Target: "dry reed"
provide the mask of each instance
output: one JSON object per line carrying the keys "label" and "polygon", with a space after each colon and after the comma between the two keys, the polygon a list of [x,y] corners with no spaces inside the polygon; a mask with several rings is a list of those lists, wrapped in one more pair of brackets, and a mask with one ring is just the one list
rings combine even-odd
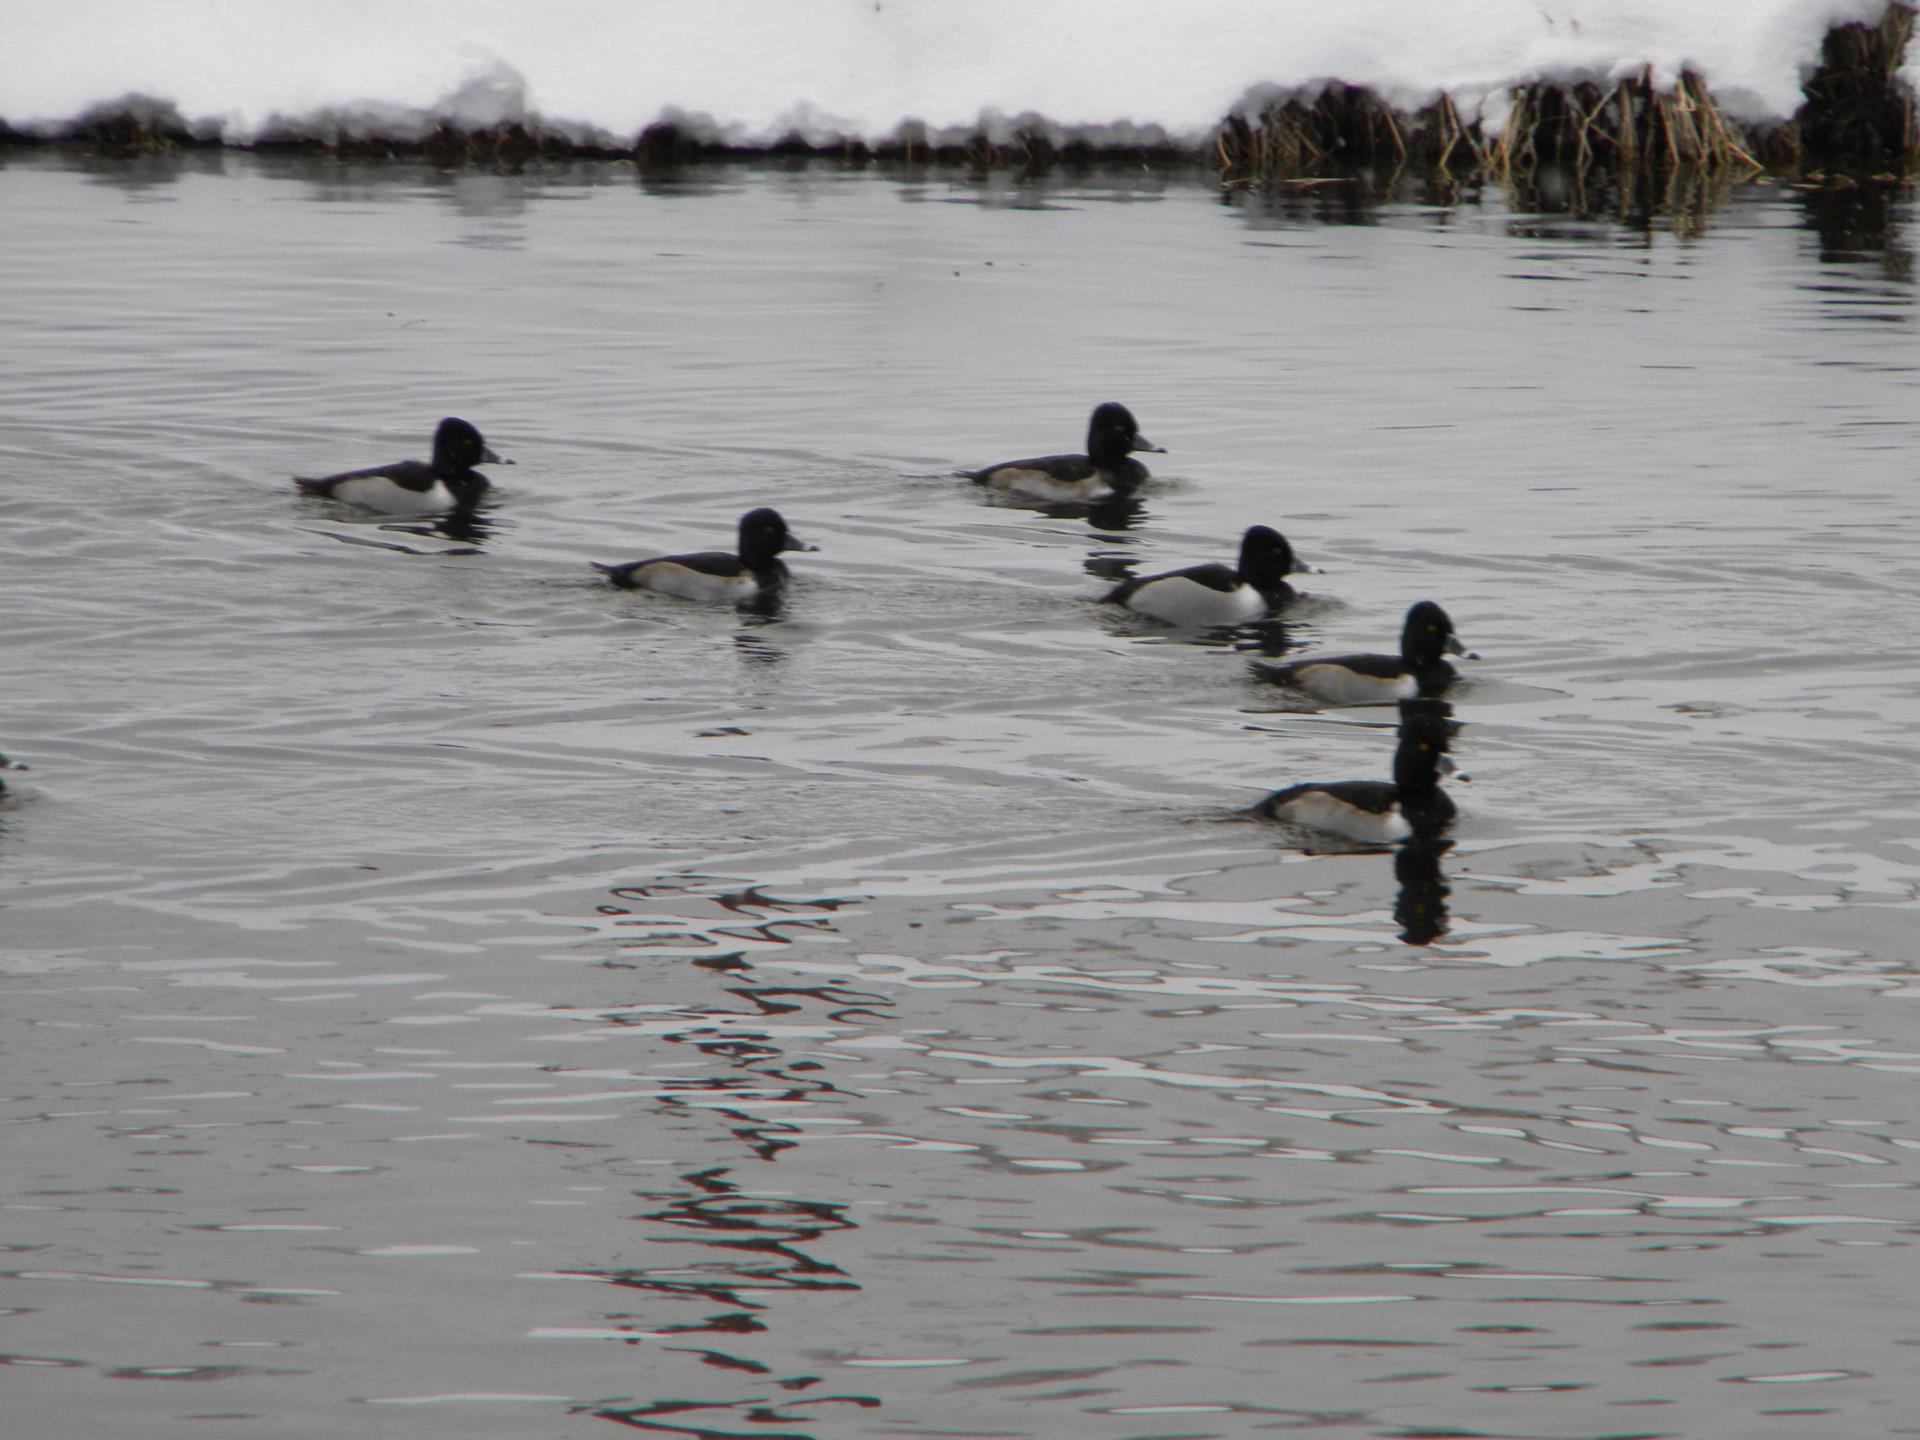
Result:
{"label": "dry reed", "polygon": [[[1650,69],[1614,82],[1543,80],[1515,88],[1505,124],[1490,135],[1447,94],[1414,114],[1396,110],[1373,90],[1343,83],[1274,100],[1252,115],[1228,116],[1201,151],[1170,143],[1101,144],[1055,138],[1041,122],[1019,123],[1010,135],[929,139],[925,127],[909,121],[887,141],[810,140],[793,133],[767,145],[735,146],[668,123],[655,124],[624,146],[574,141],[533,121],[472,129],[441,121],[423,139],[270,134],[257,147],[350,156],[414,156],[437,165],[517,169],[531,162],[567,158],[623,159],[647,170],[738,158],[952,166],[1039,174],[1058,166],[1212,164],[1224,186],[1301,186],[1424,175],[1442,194],[1462,183],[1488,179],[1523,188],[1548,171],[1565,172],[1576,195],[1611,189],[1635,205],[1682,192],[1693,193],[1762,171],[1910,172],[1920,160],[1914,98],[1898,75],[1916,22],[1914,6],[1895,0],[1876,23],[1834,26],[1824,38],[1820,64],[1805,86],[1806,102],[1792,120],[1767,127],[1742,127],[1722,111],[1702,77],[1688,70],[1668,85],[1657,85]],[[220,144],[194,134],[171,105],[142,96],[96,108],[54,133],[28,135],[0,123],[0,145],[70,144],[115,156]]]}

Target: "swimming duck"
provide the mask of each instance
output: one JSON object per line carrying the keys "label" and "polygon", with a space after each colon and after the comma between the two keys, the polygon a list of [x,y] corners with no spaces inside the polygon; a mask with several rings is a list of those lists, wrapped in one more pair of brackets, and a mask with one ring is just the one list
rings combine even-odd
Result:
{"label": "swimming duck", "polygon": [[1468,653],[1454,632],[1453,622],[1441,606],[1431,601],[1422,601],[1409,608],[1403,628],[1400,655],[1360,654],[1313,657],[1283,665],[1257,663],[1252,667],[1260,677],[1273,683],[1291,686],[1330,704],[1386,703],[1439,694],[1455,679],[1456,671],[1443,655]]}
{"label": "swimming duck", "polygon": [[1415,836],[1433,836],[1446,827],[1455,816],[1456,806],[1439,786],[1441,770],[1447,766],[1448,723],[1427,714],[1406,714],[1403,719],[1393,763],[1394,780],[1298,784],[1273,793],[1252,808],[1252,814],[1328,832],[1363,843],[1388,844]]}
{"label": "swimming duck", "polygon": [[772,508],[758,508],[743,515],[738,525],[738,553],[702,552],[644,559],[617,565],[590,562],[617,587],[646,589],[687,599],[738,604],[750,602],[780,587],[787,578],[787,566],[778,558],[780,551],[813,551],[819,548],[793,537],[781,515]]}
{"label": "swimming duck", "polygon": [[489,487],[489,480],[472,468],[479,464],[511,464],[488,448],[478,429],[463,419],[451,417],[441,420],[434,437],[431,462],[410,460],[313,479],[295,476],[295,483],[305,495],[335,499],[387,514],[406,515],[472,509]]}
{"label": "swimming duck", "polygon": [[1294,568],[1294,556],[1288,541],[1272,528],[1257,524],[1244,533],[1237,566],[1209,563],[1125,581],[1103,597],[1103,603],[1122,604],[1133,611],[1179,626],[1196,627],[1239,624],[1262,616],[1294,595],[1285,578]]}
{"label": "swimming duck", "polygon": [[1137,422],[1127,407],[1112,401],[1097,406],[1090,417],[1086,454],[1066,454],[1009,461],[960,474],[1002,492],[1048,501],[1098,501],[1132,489],[1150,477],[1146,465],[1131,458],[1131,452],[1167,453],[1140,434]]}
{"label": "swimming duck", "polygon": [[[22,791],[9,787],[6,778],[0,778],[0,804],[4,804],[14,799],[21,798]],[[14,762],[4,754],[0,754],[0,772],[14,773],[27,770],[27,766]]]}

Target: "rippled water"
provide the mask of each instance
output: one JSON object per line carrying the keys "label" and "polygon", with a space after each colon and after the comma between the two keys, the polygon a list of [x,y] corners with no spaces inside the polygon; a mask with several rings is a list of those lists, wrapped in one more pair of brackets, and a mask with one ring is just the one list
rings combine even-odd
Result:
{"label": "rippled water", "polygon": [[[2,1434],[588,1436],[624,1429],[694,1436],[1859,1436],[1918,1432],[1915,753],[1916,349],[1908,199],[1746,190],[1694,237],[1478,203],[1362,205],[1335,191],[1268,203],[1150,174],[1022,183],[730,169],[647,185],[612,167],[513,177],[228,158],[88,166],[33,158],[0,168],[4,410],[0,412],[0,747],[30,766],[0,818]],[[1248,678],[1254,654],[1391,645],[1408,602],[1441,599],[1481,658],[1455,693],[1462,820],[1436,870],[1384,852],[1331,852],[1232,812],[1284,782],[1387,773],[1389,713],[1307,710]],[[1285,622],[1229,637],[1172,634],[1093,604],[1113,573],[1227,556],[1248,522],[1278,524],[1316,571]],[[479,534],[368,520],[294,497],[288,478],[417,454],[444,413],[469,416],[516,462]],[[606,589],[584,563],[725,542],[740,511],[767,502],[816,544],[777,613],[751,616]],[[1048,513],[990,502],[949,470],[1077,444],[1093,402],[1124,398],[1168,451],[1138,509]]]}

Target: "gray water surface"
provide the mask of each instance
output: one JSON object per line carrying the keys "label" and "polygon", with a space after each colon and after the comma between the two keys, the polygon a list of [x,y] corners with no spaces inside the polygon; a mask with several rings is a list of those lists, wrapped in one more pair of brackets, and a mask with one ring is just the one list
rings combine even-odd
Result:
{"label": "gray water surface", "polygon": [[[1845,1436],[1920,1434],[1915,656],[1920,393],[1908,200],[1745,189],[1695,237],[1509,207],[1238,196],[1148,173],[1022,182],[737,169],[643,183],[616,166],[513,177],[230,157],[85,165],[37,157],[0,167],[0,748],[32,767],[0,816],[0,1437],[592,1436],[628,1430],[702,1437]],[[1248,676],[1257,655],[1392,646],[1408,603],[1441,600],[1479,656],[1454,694],[1462,817],[1435,874],[1234,815],[1292,780],[1386,776],[1392,712],[1312,710]],[[1226,636],[1173,633],[1095,603],[1114,574],[1227,557],[1247,523],[1278,525],[1314,571],[1281,622]],[[477,529],[382,521],[295,497],[288,477],[402,458],[451,412],[516,460]],[[759,615],[610,590],[585,563],[726,544],[743,509],[771,502],[813,543],[782,606]],[[1122,398],[1167,451],[1138,507],[1052,512],[990,502],[952,469],[1078,445],[1092,404]]]}

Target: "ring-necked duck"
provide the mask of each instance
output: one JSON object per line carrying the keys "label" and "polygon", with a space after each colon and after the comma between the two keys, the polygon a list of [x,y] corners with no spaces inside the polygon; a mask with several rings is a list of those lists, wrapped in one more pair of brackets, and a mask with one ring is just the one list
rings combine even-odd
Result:
{"label": "ring-necked duck", "polygon": [[1403,628],[1400,654],[1352,654],[1310,658],[1283,665],[1256,663],[1253,670],[1264,680],[1296,688],[1331,704],[1387,703],[1442,693],[1457,675],[1445,654],[1466,655],[1448,614],[1434,601],[1422,601],[1409,608]]}
{"label": "ring-necked duck", "polygon": [[1249,813],[1335,834],[1364,843],[1387,844],[1411,837],[1435,835],[1453,820],[1457,809],[1438,783],[1446,758],[1449,731],[1447,721],[1429,714],[1405,713],[1402,720],[1391,781],[1352,781],[1298,784],[1273,793],[1253,807]]}
{"label": "ring-necked duck", "polygon": [[1132,489],[1150,477],[1146,465],[1131,458],[1131,451],[1165,453],[1164,449],[1141,436],[1135,417],[1124,405],[1109,401],[1098,406],[1090,417],[1086,454],[1066,454],[1009,461],[960,474],[991,488],[1017,495],[1051,501],[1098,501]]}
{"label": "ring-necked duck", "polygon": [[[6,778],[0,778],[0,805],[21,797],[21,792],[9,787]],[[27,766],[14,762],[4,754],[0,754],[0,772],[18,772],[27,770]]]}
{"label": "ring-necked duck", "polygon": [[477,428],[465,420],[449,416],[441,421],[434,436],[431,462],[410,460],[313,479],[295,476],[295,483],[304,494],[339,500],[387,514],[407,515],[471,509],[489,487],[489,481],[472,467],[479,464],[511,464],[488,447]]}
{"label": "ring-necked duck", "polygon": [[590,562],[617,587],[646,589],[687,599],[739,604],[749,602],[783,585],[788,569],[778,557],[782,550],[813,551],[819,548],[792,537],[782,516],[772,508],[759,508],[745,514],[739,522],[738,553],[704,552],[644,559],[615,566]]}
{"label": "ring-necked duck", "polygon": [[1272,528],[1258,524],[1245,531],[1236,568],[1215,562],[1127,580],[1103,597],[1104,603],[1122,604],[1132,610],[1178,626],[1196,627],[1238,624],[1264,615],[1294,595],[1285,578],[1294,568],[1294,556],[1288,541]]}

